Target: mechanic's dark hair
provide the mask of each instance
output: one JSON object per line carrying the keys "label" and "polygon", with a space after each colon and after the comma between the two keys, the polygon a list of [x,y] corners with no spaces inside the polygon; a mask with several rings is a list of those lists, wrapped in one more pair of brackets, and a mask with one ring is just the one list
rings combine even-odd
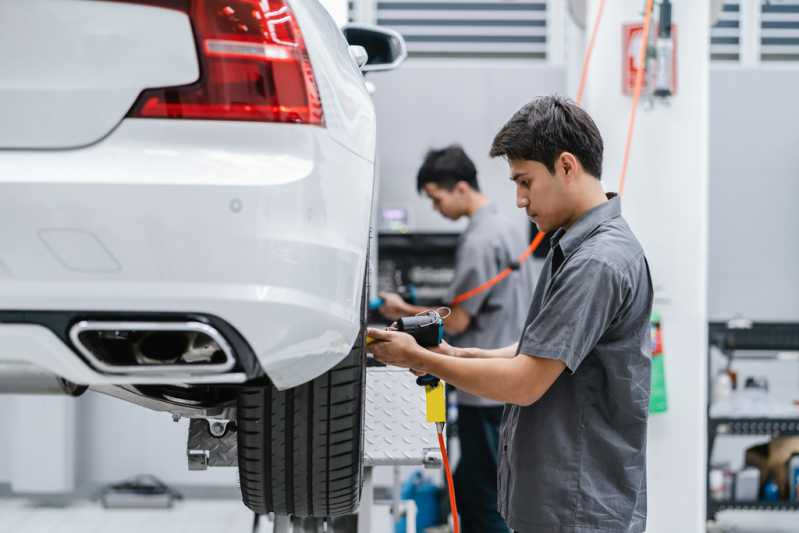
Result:
{"label": "mechanic's dark hair", "polygon": [[465,181],[474,191],[479,191],[476,167],[460,145],[455,144],[441,149],[433,149],[428,151],[422,164],[417,173],[417,191],[421,192],[424,186],[429,183],[433,183],[444,189],[451,191],[459,181]]}
{"label": "mechanic's dark hair", "polygon": [[551,173],[555,173],[555,160],[564,152],[570,152],[579,160],[586,172],[597,178],[601,178],[603,150],[603,141],[597,126],[587,112],[573,102],[557,95],[538,97],[517,111],[495,136],[490,152],[490,157],[504,157],[509,160],[528,160],[540,162],[546,166]]}

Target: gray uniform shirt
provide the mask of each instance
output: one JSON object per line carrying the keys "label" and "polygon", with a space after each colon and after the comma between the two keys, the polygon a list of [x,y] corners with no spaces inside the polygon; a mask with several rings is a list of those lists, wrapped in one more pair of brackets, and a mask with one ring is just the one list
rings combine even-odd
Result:
{"label": "gray uniform shirt", "polygon": [[[495,205],[487,204],[479,209],[472,215],[468,226],[459,239],[456,252],[454,277],[450,287],[449,301],[454,300],[455,296],[474,288],[491,279],[513,262],[529,244],[522,230],[499,212]],[[464,302],[459,305],[471,316],[469,327],[463,333],[448,340],[454,345],[462,347],[496,348],[512,344],[517,341],[522,330],[522,319],[530,304],[533,288],[533,276],[530,261],[526,262],[500,283]],[[503,404],[458,390],[458,402],[463,405],[478,406],[497,406]]]}
{"label": "gray uniform shirt", "polygon": [[645,453],[650,381],[649,324],[653,295],[648,265],[641,247],[622,217],[619,198],[614,198],[588,212],[565,232],[560,230],[552,237],[552,246],[539,279],[518,349],[521,354],[562,360],[567,368],[539,401],[529,407],[507,406],[503,417],[498,478],[500,511],[510,527],[522,533],[641,533],[646,527],[646,484]]}

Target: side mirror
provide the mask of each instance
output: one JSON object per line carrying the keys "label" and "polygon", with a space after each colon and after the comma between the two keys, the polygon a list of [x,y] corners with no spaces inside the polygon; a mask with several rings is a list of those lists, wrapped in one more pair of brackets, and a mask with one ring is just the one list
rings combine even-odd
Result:
{"label": "side mirror", "polygon": [[403,37],[396,31],[368,24],[350,23],[341,28],[343,33],[352,50],[358,51],[356,47],[361,47],[366,51],[367,57],[365,64],[361,65],[362,58],[355,58],[362,72],[382,71],[396,69],[407,57],[407,48]]}

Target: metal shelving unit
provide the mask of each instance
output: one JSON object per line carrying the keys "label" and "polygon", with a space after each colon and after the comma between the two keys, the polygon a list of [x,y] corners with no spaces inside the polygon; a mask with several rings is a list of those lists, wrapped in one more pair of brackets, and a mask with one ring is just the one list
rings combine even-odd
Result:
{"label": "metal shelving unit", "polygon": [[[713,347],[719,349],[726,357],[737,360],[761,360],[765,362],[776,360],[797,359],[796,354],[799,350],[799,323],[754,323],[746,321],[736,322],[713,322],[709,324],[708,371],[708,391],[712,391],[711,359]],[[799,502],[781,501],[777,502],[755,501],[716,501],[711,498],[709,479],[711,458],[717,436],[741,435],[786,436],[799,436],[799,418],[729,417],[711,417],[711,396],[709,392],[706,413],[707,419],[708,443],[705,474],[707,499],[707,521],[714,521],[718,512],[726,510],[766,511],[799,511]]]}
{"label": "metal shelving unit", "polygon": [[727,510],[754,511],[799,511],[799,503],[787,502],[745,502],[727,501],[723,502],[715,501],[708,501],[708,520],[714,520],[717,513]]}
{"label": "metal shelving unit", "polygon": [[709,429],[713,435],[768,435],[773,436],[788,435],[799,436],[799,418],[734,418],[724,417],[722,418],[709,418],[708,423]]}

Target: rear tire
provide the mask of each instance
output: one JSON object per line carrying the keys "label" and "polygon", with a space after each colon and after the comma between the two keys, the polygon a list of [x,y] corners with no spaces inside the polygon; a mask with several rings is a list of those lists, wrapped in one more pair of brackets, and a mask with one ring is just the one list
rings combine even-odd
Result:
{"label": "rear tire", "polygon": [[296,516],[328,517],[352,514],[358,507],[362,485],[365,372],[364,334],[362,330],[349,355],[334,368],[312,381],[284,391],[279,391],[273,386],[244,388],[238,398],[238,450],[240,483],[243,501],[254,513],[265,514],[271,512]]}

